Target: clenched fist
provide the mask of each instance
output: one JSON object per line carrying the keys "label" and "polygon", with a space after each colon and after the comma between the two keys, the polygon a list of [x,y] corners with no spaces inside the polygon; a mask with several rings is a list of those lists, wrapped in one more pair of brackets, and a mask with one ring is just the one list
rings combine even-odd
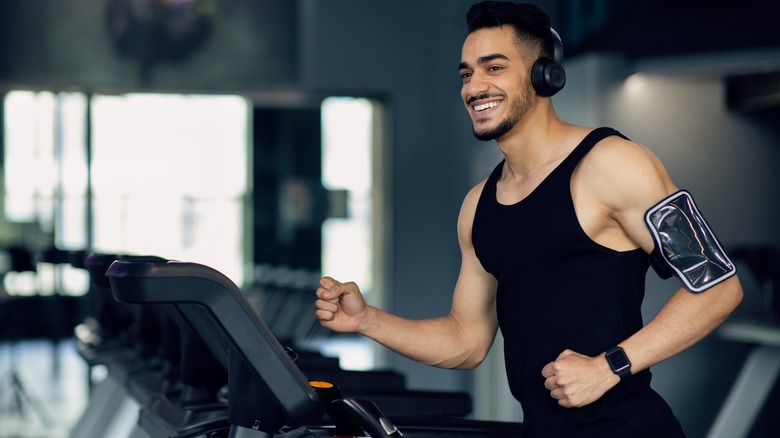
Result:
{"label": "clenched fist", "polygon": [[318,299],[315,304],[315,315],[322,326],[337,332],[360,332],[361,326],[367,312],[368,307],[357,285],[353,282],[341,283],[330,277],[323,277],[320,281],[320,287],[315,291]]}

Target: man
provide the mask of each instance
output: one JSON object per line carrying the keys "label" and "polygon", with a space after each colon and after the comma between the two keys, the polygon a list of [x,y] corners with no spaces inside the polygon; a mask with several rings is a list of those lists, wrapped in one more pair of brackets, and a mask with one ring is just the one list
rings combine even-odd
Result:
{"label": "man", "polygon": [[[524,409],[524,437],[591,436],[683,436],[682,429],[666,403],[650,387],[650,367],[684,350],[714,330],[742,300],[742,290],[733,267],[687,192],[677,190],[661,162],[647,149],[606,128],[594,129],[567,124],[556,115],[550,96],[563,87],[562,52],[548,17],[534,6],[499,2],[483,2],[472,6],[467,15],[469,33],[463,46],[459,71],[463,81],[461,96],[473,123],[474,135],[481,140],[495,140],[505,158],[488,178],[465,195],[457,226],[462,262],[449,316],[424,320],[408,320],[366,305],[356,285],[324,277],[317,292],[316,315],[322,325],[338,332],[358,332],[411,359],[439,367],[473,369],[485,359],[499,326],[505,339],[506,365],[510,388]],[[648,325],[642,325],[641,310],[646,272],[651,262],[661,274],[675,273],[684,283]]]}

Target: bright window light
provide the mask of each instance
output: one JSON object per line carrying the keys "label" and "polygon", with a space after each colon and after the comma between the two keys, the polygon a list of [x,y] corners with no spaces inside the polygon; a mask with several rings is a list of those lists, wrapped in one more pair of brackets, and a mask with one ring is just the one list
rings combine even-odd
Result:
{"label": "bright window light", "polygon": [[52,219],[51,204],[57,172],[54,160],[54,135],[55,97],[54,93],[16,90],[8,93],[4,99],[5,153],[5,213],[8,220],[14,222],[28,222],[39,221],[49,225]]}
{"label": "bright window light", "polygon": [[93,142],[94,246],[102,251],[153,255],[206,264],[222,272],[239,285],[243,283],[243,208],[247,187],[248,102],[239,96],[213,96],[128,94],[121,96],[95,96],[93,102]]}
{"label": "bright window light", "polygon": [[[7,94],[4,101],[5,127],[5,214],[8,222],[35,224],[26,233],[54,233],[54,245],[61,249],[82,249],[86,247],[86,197],[87,177],[86,154],[86,97],[79,92],[55,94],[43,91],[14,90]],[[36,273],[29,273],[30,281],[25,285],[15,281],[7,282],[6,287],[11,293],[44,294],[60,293],[77,295],[86,292],[88,285],[88,273],[67,265],[50,265],[39,262]],[[39,249],[41,237],[31,234],[19,236],[21,245],[28,241],[29,250],[33,252]]]}
{"label": "bright window light", "polygon": [[57,225],[55,229],[57,247],[65,249],[82,249],[87,247],[87,226],[86,222],[87,210],[86,202],[88,181],[86,124],[87,104],[87,97],[81,93],[60,93],[57,98],[58,102],[57,122],[59,144],[54,144],[57,150],[59,174],[60,178],[58,182],[59,192]]}
{"label": "bright window light", "polygon": [[332,218],[325,221],[322,228],[323,248],[322,273],[338,279],[353,281],[360,285],[363,292],[369,294],[371,289],[372,247],[372,219],[371,215],[373,120],[373,104],[368,99],[358,98],[332,97],[324,100],[321,107],[322,121],[322,183],[327,190],[346,190],[348,197],[348,218]]}
{"label": "bright window light", "polygon": [[[375,103],[363,98],[333,97],[324,100],[321,107],[322,127],[322,185],[330,191],[345,191],[347,195],[347,218],[330,218],[325,221],[322,228],[323,249],[322,270],[324,274],[346,281],[356,281],[367,298],[371,299],[373,286],[374,252],[372,236],[376,233],[372,211],[374,206],[373,155],[375,136]],[[319,347],[323,354],[339,356],[341,368],[359,370],[373,369],[377,362],[377,345],[368,343],[365,339],[329,338],[321,341]]]}
{"label": "bright window light", "polygon": [[[43,233],[54,233],[56,247],[67,250],[89,247],[88,188],[92,174],[92,250],[114,253],[148,254],[207,264],[219,270],[241,286],[243,280],[244,260],[244,206],[247,189],[247,164],[249,102],[239,96],[212,96],[131,94],[120,96],[94,96],[92,103],[92,167],[87,166],[87,97],[81,93],[57,93],[18,90],[7,93],[4,100],[5,132],[5,211],[8,222],[35,223]],[[18,287],[33,293],[83,293],[87,286],[87,273],[67,266],[40,266],[34,283],[15,282]]]}

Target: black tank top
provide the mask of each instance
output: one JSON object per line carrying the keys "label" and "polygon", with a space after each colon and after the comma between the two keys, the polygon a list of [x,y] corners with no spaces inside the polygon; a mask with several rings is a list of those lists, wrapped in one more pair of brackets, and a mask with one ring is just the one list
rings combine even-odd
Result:
{"label": "black tank top", "polygon": [[541,370],[566,348],[590,356],[596,356],[629,337],[643,326],[641,312],[648,258],[641,249],[619,252],[600,245],[589,238],[581,227],[575,212],[570,187],[572,175],[580,160],[603,138],[613,135],[624,136],[611,128],[599,128],[592,131],[527,197],[512,205],[499,204],[496,197],[496,185],[502,174],[503,162],[498,165],[487,180],[478,203],[472,229],[473,246],[482,266],[498,280],[497,312],[504,343],[507,374],[511,392],[523,407],[524,437],[593,436],[683,436],[679,424],[667,405],[650,387],[650,370],[641,372],[620,383],[596,402],[583,408],[571,409],[560,407],[545,388]]}

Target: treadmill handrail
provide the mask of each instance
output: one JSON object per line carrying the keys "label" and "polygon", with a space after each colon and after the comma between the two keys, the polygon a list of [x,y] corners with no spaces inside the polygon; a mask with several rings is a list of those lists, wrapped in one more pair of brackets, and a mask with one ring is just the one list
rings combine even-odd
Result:
{"label": "treadmill handrail", "polygon": [[[227,363],[229,352],[223,349],[226,345],[240,355],[260,378],[284,411],[291,426],[304,424],[321,418],[324,410],[321,400],[302,373],[247,300],[236,284],[222,273],[210,267],[197,263],[170,261],[164,262],[136,262],[116,260],[105,273],[109,278],[114,296],[119,302],[136,303],[164,303],[180,305],[194,304],[208,310],[210,330],[218,329],[219,333],[211,333],[221,339],[222,351],[212,342],[206,342],[214,353]],[[197,326],[198,321],[189,321]],[[200,332],[204,329],[201,322]]]}

